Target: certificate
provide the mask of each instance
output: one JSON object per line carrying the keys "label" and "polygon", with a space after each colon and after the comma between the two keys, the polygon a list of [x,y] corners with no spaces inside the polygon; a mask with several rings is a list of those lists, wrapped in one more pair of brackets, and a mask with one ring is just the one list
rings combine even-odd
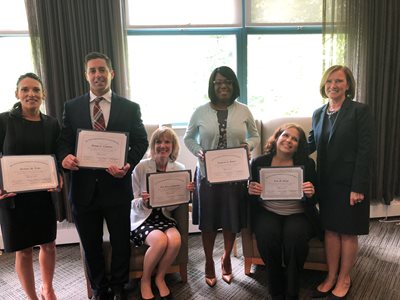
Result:
{"label": "certificate", "polygon": [[54,189],[58,187],[59,184],[58,179],[58,174],[54,155],[14,155],[12,156],[4,156],[0,158],[1,174],[1,179],[0,181],[1,189],[8,193],[17,193],[35,191]]}
{"label": "certificate", "polygon": [[276,167],[260,168],[260,183],[262,186],[262,191],[261,198],[264,200],[294,200],[303,198],[303,191],[302,187],[303,179],[303,169],[300,165],[296,167]]}
{"label": "certificate", "polygon": [[243,147],[236,147],[238,148],[233,148],[213,150],[206,151],[204,154],[206,177],[209,183],[219,183],[241,181],[246,181],[250,178],[250,174],[248,157],[247,148]]}
{"label": "certificate", "polygon": [[78,166],[82,168],[107,169],[111,164],[121,168],[126,164],[128,141],[128,133],[120,132],[85,130],[78,129],[76,152],[76,156],[79,162]]}
{"label": "certificate", "polygon": [[187,186],[191,181],[191,170],[182,170],[180,171],[175,171],[160,173],[147,173],[147,186],[150,197],[150,203],[149,201],[151,207],[162,207],[187,203],[190,201],[190,192],[187,188]]}

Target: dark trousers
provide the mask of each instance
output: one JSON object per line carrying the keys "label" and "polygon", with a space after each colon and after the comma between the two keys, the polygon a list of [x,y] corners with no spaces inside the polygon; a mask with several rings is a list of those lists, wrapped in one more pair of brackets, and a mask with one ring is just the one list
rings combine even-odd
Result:
{"label": "dark trousers", "polygon": [[285,295],[294,297],[298,295],[299,291],[300,274],[303,269],[304,263],[308,254],[308,242],[314,234],[311,223],[303,213],[286,216],[278,215],[263,208],[259,207],[254,212],[253,227],[256,237],[259,252],[266,266],[269,290],[272,296],[287,294]]}
{"label": "dark trousers", "polygon": [[[124,284],[128,282],[129,278],[130,242],[130,212],[131,204],[129,200],[128,202],[120,205],[103,207],[94,205],[87,207],[73,206],[73,215],[76,227],[84,250],[89,279],[95,295],[105,293],[110,286],[113,289],[118,290],[122,288]],[[110,236],[110,243],[112,248],[111,267],[110,278],[106,278],[105,258],[103,252],[103,223],[105,219]]]}

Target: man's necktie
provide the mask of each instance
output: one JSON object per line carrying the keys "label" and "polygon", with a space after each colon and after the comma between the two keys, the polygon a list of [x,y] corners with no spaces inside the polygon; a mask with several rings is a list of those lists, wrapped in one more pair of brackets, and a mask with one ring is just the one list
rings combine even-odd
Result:
{"label": "man's necktie", "polygon": [[93,115],[93,129],[96,130],[100,131],[104,131],[106,127],[105,126],[105,121],[103,113],[101,108],[99,104],[104,98],[103,97],[99,97],[94,100]]}

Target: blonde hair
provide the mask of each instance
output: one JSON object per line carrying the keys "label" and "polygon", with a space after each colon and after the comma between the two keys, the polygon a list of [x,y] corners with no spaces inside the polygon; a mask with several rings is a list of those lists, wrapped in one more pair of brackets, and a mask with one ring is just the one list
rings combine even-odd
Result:
{"label": "blonde hair", "polygon": [[179,152],[180,146],[178,137],[174,130],[168,127],[162,126],[161,126],[153,132],[153,133],[150,140],[150,157],[154,158],[156,153],[155,152],[155,143],[163,137],[171,140],[172,142],[172,151],[169,157],[173,162],[177,159]]}
{"label": "blonde hair", "polygon": [[346,98],[353,100],[355,96],[355,91],[356,85],[355,80],[353,74],[350,69],[346,66],[338,65],[333,65],[325,71],[322,77],[320,84],[320,93],[322,97],[326,99],[328,97],[325,92],[325,85],[327,81],[329,76],[333,73],[340,70],[344,72],[348,86],[348,88],[346,91]]}

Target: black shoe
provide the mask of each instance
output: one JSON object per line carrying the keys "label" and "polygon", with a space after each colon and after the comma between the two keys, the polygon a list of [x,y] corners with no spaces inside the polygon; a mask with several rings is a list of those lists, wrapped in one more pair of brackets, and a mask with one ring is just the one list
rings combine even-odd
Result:
{"label": "black shoe", "polygon": [[277,295],[271,295],[272,300],[285,300],[285,295],[281,294]]}
{"label": "black shoe", "polygon": [[155,299],[154,295],[152,298],[143,298],[141,295],[140,299],[143,300],[155,300]]}
{"label": "black shoe", "polygon": [[351,283],[349,287],[349,288],[346,293],[345,295],[340,297],[334,294],[333,293],[333,292],[330,293],[326,299],[328,300],[332,300],[347,299],[347,296],[352,286]]}
{"label": "black shoe", "polygon": [[160,300],[173,300],[173,296],[171,291],[168,295],[165,296],[161,296],[160,294]]}
{"label": "black shoe", "polygon": [[121,290],[115,291],[114,291],[112,299],[115,300],[127,300],[128,298],[128,296],[126,292],[122,289]]}
{"label": "black shoe", "polygon": [[325,292],[320,291],[316,286],[311,292],[311,298],[324,298],[331,294],[331,292],[334,288],[334,285],[331,289]]}
{"label": "black shoe", "polygon": [[337,296],[332,293],[330,293],[326,299],[329,300],[334,300],[343,299],[347,299],[347,293],[343,296],[341,297]]}
{"label": "black shoe", "polygon": [[104,294],[95,295],[97,296],[93,295],[91,299],[92,300],[109,300],[108,294],[107,293],[103,293]]}

